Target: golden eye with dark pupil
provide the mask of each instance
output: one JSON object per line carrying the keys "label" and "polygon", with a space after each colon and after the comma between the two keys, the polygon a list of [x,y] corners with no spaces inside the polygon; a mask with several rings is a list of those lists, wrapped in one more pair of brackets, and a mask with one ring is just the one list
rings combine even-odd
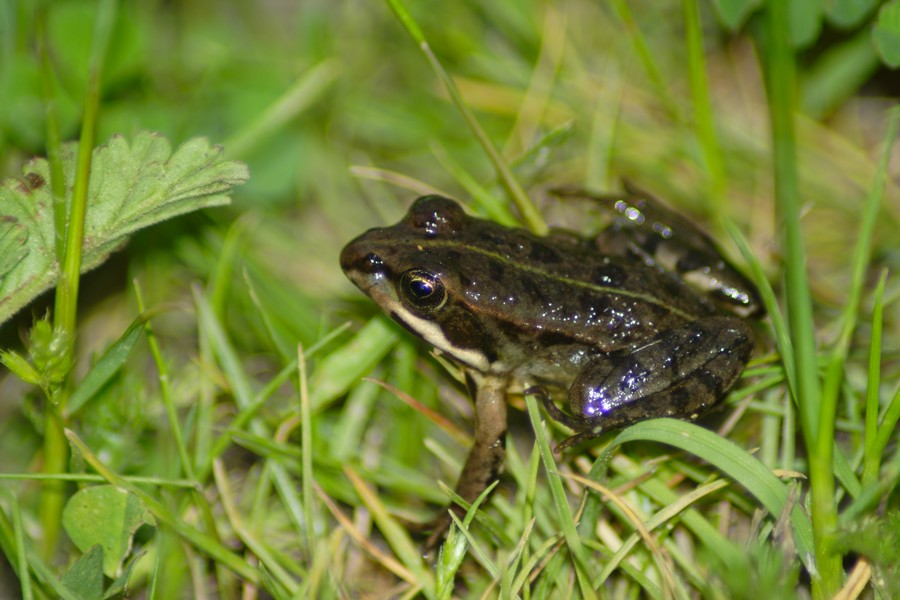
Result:
{"label": "golden eye with dark pupil", "polygon": [[410,269],[401,275],[401,290],[408,302],[420,310],[429,312],[439,309],[445,303],[447,295],[443,284],[438,277],[427,271],[420,269]]}

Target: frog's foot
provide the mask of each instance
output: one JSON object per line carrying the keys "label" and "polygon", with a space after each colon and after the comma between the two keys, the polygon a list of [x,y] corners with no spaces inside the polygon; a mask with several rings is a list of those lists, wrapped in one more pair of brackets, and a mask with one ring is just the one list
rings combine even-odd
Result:
{"label": "frog's foot", "polygon": [[557,444],[554,450],[557,454],[561,454],[565,450],[569,448],[598,437],[607,430],[605,427],[599,425],[580,432],[568,438]]}
{"label": "frog's foot", "polygon": [[[528,388],[522,392],[526,395],[535,395],[542,403],[545,410],[553,420],[566,426],[575,431],[583,429],[585,423],[570,415],[562,411],[552,400],[546,389],[542,386],[537,385]],[[568,438],[554,447],[554,453],[559,454],[565,449],[571,446],[595,437],[600,434],[599,427],[586,431],[582,431]],[[596,433],[593,429],[597,429]]]}

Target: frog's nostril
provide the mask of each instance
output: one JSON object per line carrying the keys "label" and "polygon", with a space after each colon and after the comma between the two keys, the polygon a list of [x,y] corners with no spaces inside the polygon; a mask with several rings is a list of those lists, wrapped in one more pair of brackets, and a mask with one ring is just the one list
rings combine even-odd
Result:
{"label": "frog's nostril", "polygon": [[373,273],[383,269],[383,261],[380,256],[373,252],[367,252],[363,244],[353,241],[343,248],[340,257],[340,263],[342,270],[346,272],[357,271],[368,273]]}
{"label": "frog's nostril", "polygon": [[370,273],[383,271],[384,265],[383,261],[378,254],[371,252],[365,256],[364,260],[360,262],[360,267]]}

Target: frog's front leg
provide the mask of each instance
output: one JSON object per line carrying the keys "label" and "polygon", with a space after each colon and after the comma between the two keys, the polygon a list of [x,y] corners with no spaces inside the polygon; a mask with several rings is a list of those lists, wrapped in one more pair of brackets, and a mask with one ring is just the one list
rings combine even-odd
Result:
{"label": "frog's front leg", "polygon": [[577,435],[562,443],[558,449],[595,437],[605,431],[620,428],[645,419],[663,417],[694,419],[718,402],[736,382],[752,352],[753,336],[750,326],[742,319],[715,316],[697,320],[660,333],[646,344],[627,353],[600,357],[588,364],[576,379],[569,391],[569,406],[572,414],[567,424],[580,424]]}
{"label": "frog's front leg", "polygon": [[[507,417],[506,394],[508,383],[505,378],[491,376],[475,375],[471,382],[470,388],[474,388],[475,404],[475,439],[458,480],[455,491],[465,502],[472,503],[500,475],[505,455],[505,439],[507,427]],[[425,545],[426,549],[436,548],[451,524],[449,513],[445,512],[431,523],[432,532]],[[448,508],[462,517],[466,512],[464,508],[452,503]]]}

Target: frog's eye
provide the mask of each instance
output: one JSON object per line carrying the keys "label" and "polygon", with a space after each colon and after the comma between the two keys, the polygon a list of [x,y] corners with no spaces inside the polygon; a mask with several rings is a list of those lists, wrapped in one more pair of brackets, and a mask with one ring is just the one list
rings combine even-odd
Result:
{"label": "frog's eye", "polygon": [[401,275],[400,290],[405,299],[414,307],[425,312],[432,312],[441,308],[446,302],[447,294],[444,286],[440,279],[431,272],[421,269],[411,269],[406,271]]}

